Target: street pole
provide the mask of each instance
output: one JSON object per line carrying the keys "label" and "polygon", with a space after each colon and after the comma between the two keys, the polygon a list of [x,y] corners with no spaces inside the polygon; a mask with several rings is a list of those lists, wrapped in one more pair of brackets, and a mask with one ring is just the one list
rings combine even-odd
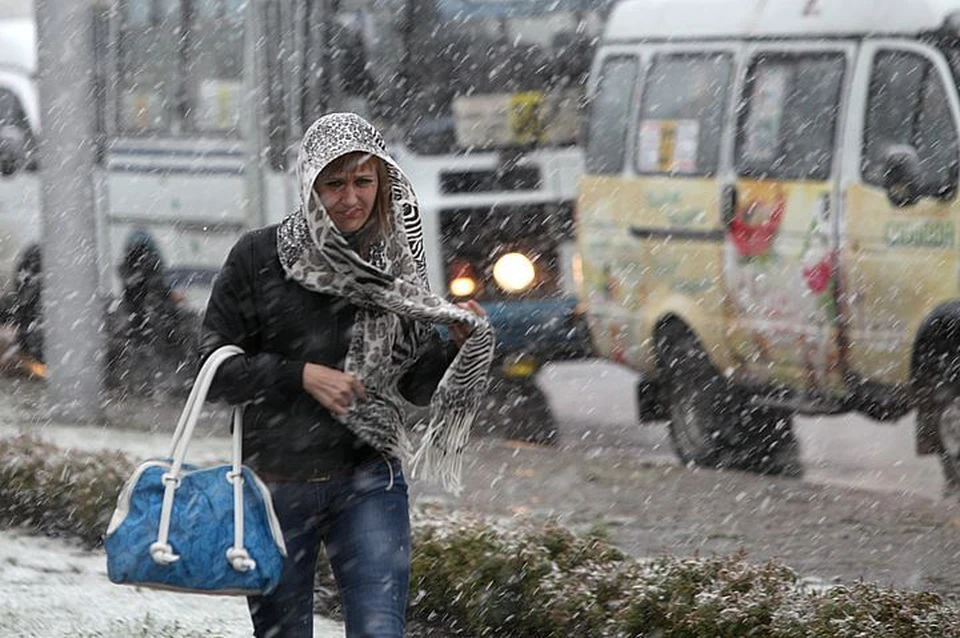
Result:
{"label": "street pole", "polygon": [[247,2],[244,24],[244,54],[243,77],[244,95],[241,105],[242,131],[246,149],[244,171],[246,191],[246,217],[249,228],[257,228],[267,224],[263,176],[265,158],[262,128],[263,101],[265,97],[261,81],[261,56],[258,50],[260,45],[262,32],[260,22],[263,5],[262,0],[251,0]]}
{"label": "street pole", "polygon": [[103,305],[98,286],[96,223],[94,187],[95,129],[95,71],[93,45],[93,10],[90,0],[36,0],[36,13],[38,32],[38,67],[42,127],[40,145],[42,224],[42,254],[44,273],[43,303],[45,344],[44,355],[48,371],[52,416],[76,422],[99,422],[103,419],[102,396],[104,373]]}

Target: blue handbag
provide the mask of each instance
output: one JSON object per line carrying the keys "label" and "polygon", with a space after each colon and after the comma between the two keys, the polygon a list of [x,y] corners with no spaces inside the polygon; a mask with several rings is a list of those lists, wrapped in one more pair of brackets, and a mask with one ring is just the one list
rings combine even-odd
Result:
{"label": "blue handbag", "polygon": [[188,445],[217,368],[226,359],[243,351],[235,346],[224,346],[213,353],[201,369],[179,420],[167,459],[147,460],[139,466],[124,485],[104,539],[109,579],[114,583],[198,593],[233,595],[253,595],[270,593],[278,585],[287,549],[268,489],[252,470],[242,466],[242,406],[233,410],[233,464],[202,469],[184,463]]}

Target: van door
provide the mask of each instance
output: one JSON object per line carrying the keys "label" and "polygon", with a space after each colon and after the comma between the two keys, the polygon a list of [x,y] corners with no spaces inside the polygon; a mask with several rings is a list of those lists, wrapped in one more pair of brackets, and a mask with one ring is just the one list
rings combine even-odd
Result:
{"label": "van door", "polygon": [[[722,186],[730,171],[729,154],[721,151],[730,141],[729,131],[724,130],[733,97],[731,88],[743,47],[740,43],[704,44],[691,45],[666,45],[656,48],[644,82],[634,134],[633,169],[638,176],[621,191],[629,214],[629,229],[633,242],[630,252],[633,279],[642,285],[630,287],[633,313],[641,326],[634,334],[648,340],[662,317],[677,313],[697,334],[705,351],[720,355],[724,338],[723,229],[720,203]],[[726,366],[721,356],[714,356],[715,365]]]}
{"label": "van door", "polygon": [[855,45],[842,43],[818,45],[759,45],[751,48],[747,58],[738,116],[734,160],[736,178],[725,202],[725,278],[727,289],[727,320],[738,379],[749,383],[780,384],[811,392],[841,393],[843,386],[837,343],[839,328],[833,263],[839,239],[836,220],[839,170],[839,145],[848,80],[852,73]]}
{"label": "van door", "polygon": [[[890,40],[865,43],[861,57],[859,91],[852,99],[857,121],[844,171],[845,199],[842,226],[844,236],[840,256],[847,291],[843,298],[849,314],[846,357],[853,381],[868,379],[888,386],[908,381],[911,354],[920,322],[941,302],[955,298],[959,287],[956,220],[960,207],[958,200],[958,107],[955,83],[942,53],[924,44]],[[913,174],[912,186],[904,187],[905,170]]]}
{"label": "van door", "polygon": [[635,88],[642,73],[642,58],[634,48],[601,52],[591,78],[587,141],[585,152],[585,172],[579,181],[577,209],[578,247],[581,258],[580,298],[586,301],[590,317],[590,327],[593,344],[601,355],[625,363],[630,316],[621,306],[622,291],[610,285],[613,264],[619,263],[627,237],[624,206],[620,193],[627,162],[628,129],[634,109]]}
{"label": "van door", "polygon": [[[632,133],[626,137],[626,161],[620,176],[602,181],[590,175],[592,167],[588,146],[587,178],[582,181],[579,199],[581,247],[591,309],[611,308],[607,325],[594,325],[594,342],[603,355],[644,370],[653,367],[653,331],[658,320],[668,314],[679,314],[696,331],[708,349],[714,349],[723,338],[722,229],[719,202],[724,119],[729,109],[730,88],[737,64],[738,44],[693,44],[648,47],[649,60],[645,76],[639,79],[641,100],[636,110],[630,114]],[[623,148],[623,139],[615,139],[608,146]],[[598,120],[591,120],[599,129],[604,124]]]}

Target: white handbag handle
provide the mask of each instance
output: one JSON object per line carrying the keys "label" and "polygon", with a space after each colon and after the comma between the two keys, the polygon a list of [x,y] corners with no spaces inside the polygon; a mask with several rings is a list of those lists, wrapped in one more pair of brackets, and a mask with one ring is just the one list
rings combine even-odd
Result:
{"label": "white handbag handle", "polygon": [[[233,345],[225,345],[213,352],[208,358],[198,374],[182,412],[172,439],[169,455],[172,459],[171,470],[163,475],[164,491],[157,541],[150,546],[151,557],[156,563],[166,565],[180,559],[179,555],[174,554],[168,540],[175,491],[179,485],[182,467],[190,441],[208,392],[219,366],[230,357],[243,353],[242,349]],[[246,571],[255,568],[256,564],[244,547],[242,452],[242,406],[236,406],[233,410],[233,456],[232,471],[226,476],[233,485],[234,497],[234,545],[227,552],[227,559],[237,571]]]}

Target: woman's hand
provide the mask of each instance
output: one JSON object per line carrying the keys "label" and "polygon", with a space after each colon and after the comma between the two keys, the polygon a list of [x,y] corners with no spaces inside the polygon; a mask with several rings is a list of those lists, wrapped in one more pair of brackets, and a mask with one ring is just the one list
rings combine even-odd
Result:
{"label": "woman's hand", "polygon": [[[458,347],[462,347],[463,344],[472,332],[474,326],[464,323],[451,324],[448,329],[451,337]],[[473,299],[468,301],[455,304],[460,308],[471,312],[479,317],[485,317],[486,313],[482,307]]]}
{"label": "woman's hand", "polygon": [[366,395],[363,385],[351,374],[314,363],[305,363],[302,375],[303,388],[324,407],[333,414],[340,416],[345,415],[355,398],[362,398]]}

